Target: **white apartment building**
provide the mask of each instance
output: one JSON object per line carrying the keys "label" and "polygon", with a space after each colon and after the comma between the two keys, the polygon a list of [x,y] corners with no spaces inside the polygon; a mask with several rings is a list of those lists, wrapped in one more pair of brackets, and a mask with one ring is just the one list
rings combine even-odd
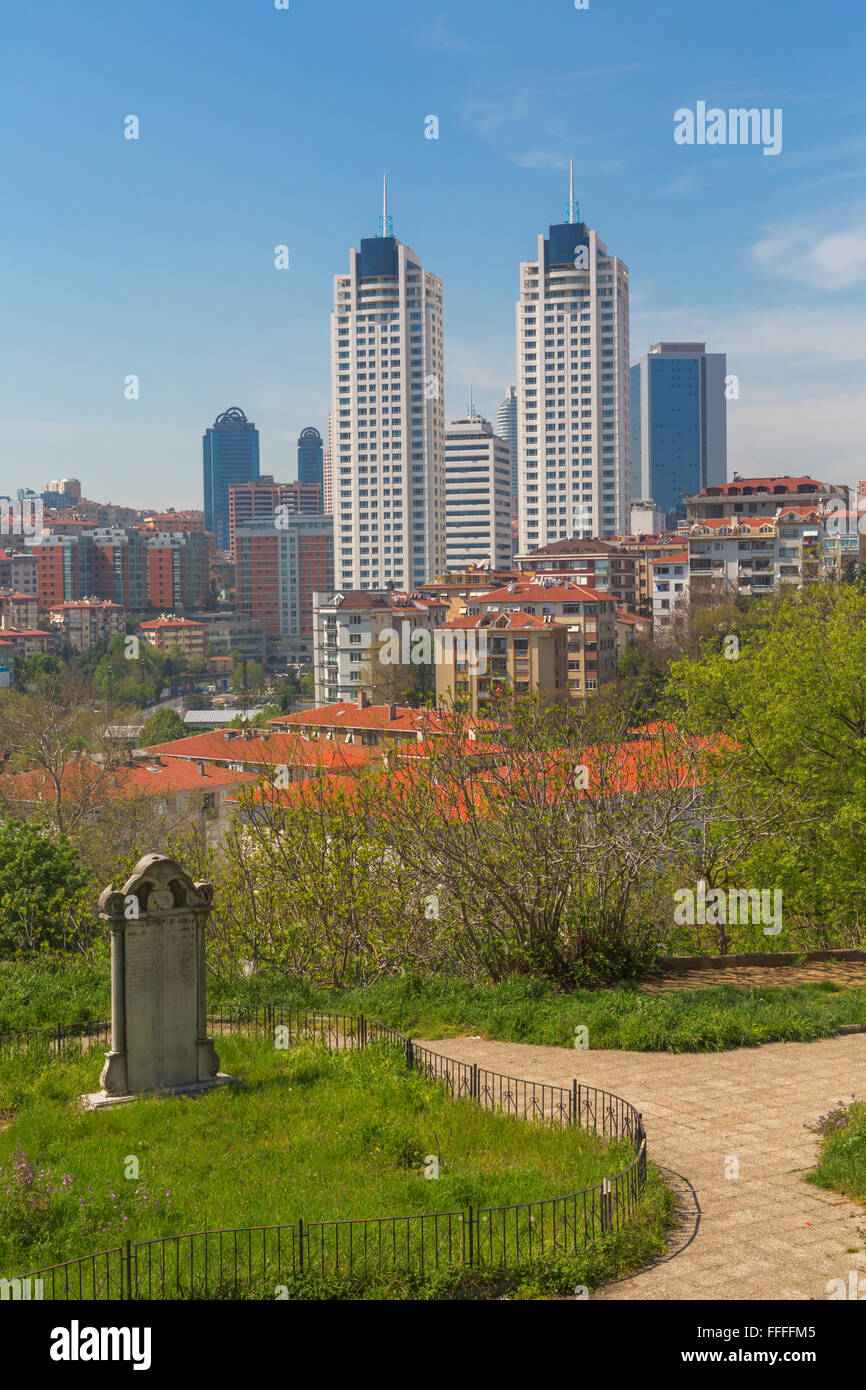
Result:
{"label": "white apartment building", "polygon": [[474,566],[493,569],[508,569],[511,563],[511,482],[510,451],[507,441],[494,433],[491,423],[474,412],[470,404],[470,413],[447,424],[445,432],[446,497],[446,563],[449,572],[459,572]]}
{"label": "white apartment building", "polygon": [[355,589],[379,589],[391,582],[402,588],[414,588],[445,566],[445,509],[443,300],[441,280],[425,271],[414,251],[393,237],[385,192],[378,237],[361,239],[360,250],[351,249],[349,274],[335,276],[331,336],[332,374],[331,486],[335,544],[335,576],[338,584]]}
{"label": "white apartment building", "polygon": [[845,553],[841,535],[829,533],[819,508],[793,506],[782,509],[774,516],[735,516],[719,519],[706,518],[693,523],[687,531],[691,595],[697,599],[733,598],[737,595],[757,597],[770,594],[788,585],[800,586],[826,578],[840,578]]}
{"label": "white apartment building", "polygon": [[549,236],[539,235],[536,261],[521,264],[521,292],[517,307],[519,550],[523,555],[556,540],[577,536],[607,538],[628,530],[630,501],[628,269],[580,219],[573,192],[573,173],[566,223],[550,225]]}
{"label": "white apartment building", "polygon": [[387,591],[343,591],[313,594],[313,663],[316,706],[357,700],[360,691],[369,694],[370,657],[380,646],[386,630],[396,632],[411,659],[411,634],[419,628],[432,632],[447,619],[448,601],[432,593],[406,593]]}
{"label": "white apartment building", "polygon": [[650,560],[653,633],[656,641],[663,641],[673,633],[678,612],[688,613],[690,571],[690,557],[688,549]]}

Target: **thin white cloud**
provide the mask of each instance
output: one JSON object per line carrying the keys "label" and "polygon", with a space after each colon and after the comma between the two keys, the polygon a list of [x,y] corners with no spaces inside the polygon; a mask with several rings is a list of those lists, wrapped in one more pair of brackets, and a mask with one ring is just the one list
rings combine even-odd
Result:
{"label": "thin white cloud", "polygon": [[426,30],[420,35],[422,46],[452,52],[471,52],[476,51],[476,46],[469,43],[452,33],[447,27],[444,20],[441,16]]}
{"label": "thin white cloud", "polygon": [[814,218],[769,230],[751,249],[752,258],[758,266],[783,279],[832,291],[844,290],[866,282],[866,214],[862,214],[859,222],[842,229],[816,235]]}
{"label": "thin white cloud", "polygon": [[764,378],[775,368],[787,372],[794,367],[813,369],[832,369],[862,364],[866,339],[866,307],[831,309],[746,309],[723,312],[698,305],[684,305],[676,308],[655,311],[645,306],[631,316],[633,359],[646,350],[643,342],[706,340],[709,351],[726,351],[729,356],[757,361]]}
{"label": "thin white cloud", "polygon": [[514,157],[512,162],[521,167],[528,168],[546,168],[569,169],[569,160],[566,156],[549,151],[541,150],[530,150],[524,154]]}

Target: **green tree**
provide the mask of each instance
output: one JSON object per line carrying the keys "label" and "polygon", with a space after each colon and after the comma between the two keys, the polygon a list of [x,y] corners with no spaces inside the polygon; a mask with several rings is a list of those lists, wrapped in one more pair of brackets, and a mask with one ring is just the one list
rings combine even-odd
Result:
{"label": "green tree", "polygon": [[672,671],[670,694],[672,716],[695,733],[725,737],[712,764],[713,786],[736,785],[745,804],[765,810],[765,830],[754,838],[745,868],[757,885],[783,888],[785,925],[777,945],[859,944],[862,935],[864,891],[866,887],[866,595],[856,585],[810,585],[759,608],[750,627],[726,639],[708,639],[698,660],[680,662]]}
{"label": "green tree", "polygon": [[177,710],[171,707],[166,707],[154,711],[145,722],[139,737],[138,746],[142,748],[173,741],[187,736],[190,732]]}
{"label": "green tree", "polygon": [[89,943],[95,931],[94,914],[89,912],[87,894],[88,874],[80,865],[75,851],[65,835],[55,833],[48,823],[8,819],[0,825],[0,950],[11,953],[52,950],[66,950]]}
{"label": "green tree", "polygon": [[[263,666],[258,661],[246,660],[246,687],[248,691],[258,693],[264,690],[267,684],[267,677]],[[243,659],[241,655],[234,665],[231,682],[233,690],[242,691],[244,684],[244,672]],[[239,654],[232,654],[237,658]]]}

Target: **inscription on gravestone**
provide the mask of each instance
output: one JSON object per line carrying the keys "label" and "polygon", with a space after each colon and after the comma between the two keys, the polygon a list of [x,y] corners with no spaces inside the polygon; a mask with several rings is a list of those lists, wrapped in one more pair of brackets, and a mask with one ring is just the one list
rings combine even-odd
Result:
{"label": "inscription on gravestone", "polygon": [[234,1079],[221,1073],[213,1042],[207,1035],[205,980],[205,929],[214,896],[211,884],[194,882],[174,860],[154,853],[141,859],[120,892],[109,886],[99,898],[100,917],[109,924],[111,933],[112,1041],[100,1079],[102,1090],[82,1098],[87,1109],[131,1101],[137,1095],[161,1091],[196,1094]]}

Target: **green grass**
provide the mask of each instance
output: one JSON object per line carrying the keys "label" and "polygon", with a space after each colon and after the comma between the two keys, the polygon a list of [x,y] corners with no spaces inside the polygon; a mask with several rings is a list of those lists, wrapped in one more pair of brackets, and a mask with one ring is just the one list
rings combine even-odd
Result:
{"label": "green grass", "polygon": [[[407,1069],[400,1050],[380,1043],[362,1052],[331,1053],[312,1042],[282,1051],[259,1039],[234,1035],[217,1040],[222,1068],[246,1082],[193,1100],[176,1097],[143,1099],[130,1106],[87,1114],[76,1104],[80,1093],[96,1089],[102,1058],[98,1050],[54,1060],[37,1048],[0,1057],[0,1209],[0,1271],[9,1276],[120,1244],[199,1230],[356,1217],[390,1216],[537,1201],[588,1187],[630,1165],[635,1154],[627,1141],[606,1141],[589,1132],[560,1130],[477,1108]],[[575,1260],[513,1275],[510,1283],[526,1297],[558,1281],[561,1287],[614,1277],[660,1252],[670,1205],[667,1189],[654,1176],[639,1217],[629,1229]],[[467,1279],[464,1272],[423,1281],[413,1273],[384,1277],[309,1279],[290,1289],[297,1296],[456,1296]],[[23,1154],[44,1176],[30,1176],[24,1201],[9,1174]],[[425,1158],[435,1154],[441,1160],[438,1180],[425,1178]],[[477,1292],[503,1282],[498,1274],[473,1278]]]}
{"label": "green grass", "polygon": [[852,1100],[849,1104],[841,1103],[818,1123],[815,1128],[822,1136],[821,1154],[816,1168],[807,1175],[807,1180],[815,1185],[839,1193],[862,1203],[866,1203],[866,1101]]}
{"label": "green grass", "polygon": [[[720,1051],[775,1041],[806,1041],[834,1035],[841,1024],[866,1025],[866,986],[850,987],[827,982],[744,989],[723,985],[651,996],[630,987],[559,994],[543,982],[518,977],[498,986],[445,979],[423,980],[411,977],[392,978],[362,990],[314,991],[298,980],[262,976],[234,981],[210,981],[208,998],[212,1009],[229,1002],[255,1004],[268,1002],[366,1015],[419,1037],[438,1038],[456,1034],[472,1034],[492,1039],[573,1047],[576,1026],[587,1027],[590,1048],[641,1051],[694,1052]],[[108,972],[79,966],[65,969],[38,964],[0,964],[0,1032],[108,1016],[111,1010]]]}
{"label": "green grass", "polygon": [[0,961],[0,1033],[56,1024],[91,1020],[110,1016],[110,969],[108,963],[101,967],[91,967],[84,963],[70,962],[48,956],[32,961]]}

